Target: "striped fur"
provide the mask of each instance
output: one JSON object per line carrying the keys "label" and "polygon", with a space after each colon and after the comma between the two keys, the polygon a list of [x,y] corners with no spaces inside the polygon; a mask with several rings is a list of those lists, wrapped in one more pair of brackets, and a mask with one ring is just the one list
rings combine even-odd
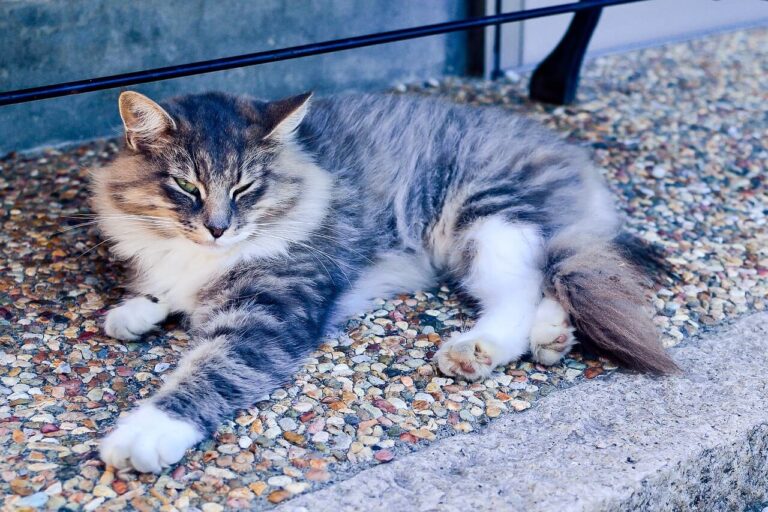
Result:
{"label": "striped fur", "polygon": [[[446,343],[437,356],[439,367],[447,373],[476,379],[529,350],[547,364],[557,361],[573,344],[568,316],[593,345],[629,367],[662,373],[676,368],[661,347],[649,316],[645,315],[642,283],[613,242],[621,226],[607,191],[584,152],[526,120],[497,109],[460,106],[433,99],[383,95],[338,96],[309,103],[308,94],[272,103],[217,94],[181,97],[159,105],[133,92],[121,101],[129,147],[111,167],[94,171],[94,202],[103,232],[113,241],[115,254],[130,261],[135,272],[131,287],[138,296],[150,295],[157,300],[129,301],[110,313],[111,331],[140,335],[119,322],[142,308],[156,317],[159,311],[187,313],[196,345],[143,412],[130,415],[102,445],[102,458],[114,465],[153,471],[171,462],[157,439],[142,433],[141,418],[167,414],[170,422],[184,421],[202,435],[214,432],[221,419],[246,406],[291,377],[332,321],[363,307],[366,299],[426,285],[440,275],[452,276],[480,300],[484,310],[479,323],[487,332],[462,334]],[[216,239],[204,227],[214,219],[227,229]],[[544,314],[554,323],[530,333],[532,321]],[[193,195],[178,187],[177,177],[199,186]],[[535,314],[542,293],[553,299]]]}

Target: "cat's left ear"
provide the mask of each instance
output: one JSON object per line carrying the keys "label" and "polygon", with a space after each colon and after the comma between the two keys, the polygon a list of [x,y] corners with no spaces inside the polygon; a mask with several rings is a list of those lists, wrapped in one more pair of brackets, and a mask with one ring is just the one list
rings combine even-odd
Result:
{"label": "cat's left ear", "polygon": [[268,134],[263,138],[281,141],[285,140],[290,137],[303,120],[307,112],[311,102],[312,92],[308,92],[303,94],[272,102],[267,105],[266,112],[266,123]]}

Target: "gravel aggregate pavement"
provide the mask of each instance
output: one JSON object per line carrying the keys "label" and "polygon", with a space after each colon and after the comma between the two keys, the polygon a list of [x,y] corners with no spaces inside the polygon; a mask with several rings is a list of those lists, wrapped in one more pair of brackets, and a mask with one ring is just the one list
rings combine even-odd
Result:
{"label": "gravel aggregate pavement", "polygon": [[[114,158],[117,141],[107,140],[30,156],[13,154],[0,157],[0,446],[0,499],[5,509],[154,510],[266,508],[378,464],[387,463],[442,437],[479,430],[499,416],[523,412],[545,396],[616,371],[613,363],[576,352],[554,368],[523,361],[503,368],[484,381],[472,384],[437,375],[430,360],[446,335],[471,325],[476,313],[450,289],[442,287],[378,301],[373,310],[350,320],[343,332],[327,339],[292,381],[222,425],[214,439],[203,442],[178,465],[158,476],[114,471],[98,461],[97,443],[121,412],[154,392],[191,343],[179,322],[172,320],[140,343],[122,343],[104,336],[100,325],[106,310],[120,300],[123,271],[93,228],[87,203],[87,169]],[[655,320],[668,347],[752,311],[764,311],[768,294],[768,194],[765,171],[768,167],[768,87],[768,30],[760,28],[587,61],[577,104],[563,107],[537,105],[526,100],[527,74],[494,82],[451,79],[395,88],[408,93],[442,95],[461,102],[499,106],[537,118],[573,141],[590,148],[616,196],[632,231],[663,248],[679,279],[654,291]]]}

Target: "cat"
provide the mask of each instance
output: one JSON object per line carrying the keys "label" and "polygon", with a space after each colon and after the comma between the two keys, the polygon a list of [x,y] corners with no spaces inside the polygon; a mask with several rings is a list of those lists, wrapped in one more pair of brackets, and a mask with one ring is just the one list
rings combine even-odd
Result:
{"label": "cat", "polygon": [[290,379],[329,327],[366,308],[371,299],[431,287],[441,279],[454,282],[479,303],[482,312],[472,328],[445,338],[433,360],[444,375],[475,381],[529,352],[535,361],[555,365],[575,344],[574,330],[593,349],[630,368],[660,374],[677,371],[675,363],[664,351],[646,306],[645,276],[635,263],[642,255],[642,243],[624,232],[608,191],[586,153],[532,122],[497,108],[457,105],[439,99],[402,95],[342,95],[311,101],[311,93],[269,102],[217,93],[181,96],[161,104],[130,90],[119,96],[119,110],[125,129],[125,147],[112,165],[92,171],[92,207],[116,257],[127,261],[134,274],[127,285],[132,295],[106,315],[105,332],[118,340],[137,340],[174,312],[187,315],[194,345],[155,395],[122,418],[100,445],[100,457],[111,466],[155,473],[180,460],[187,449],[214,432],[222,421]]}

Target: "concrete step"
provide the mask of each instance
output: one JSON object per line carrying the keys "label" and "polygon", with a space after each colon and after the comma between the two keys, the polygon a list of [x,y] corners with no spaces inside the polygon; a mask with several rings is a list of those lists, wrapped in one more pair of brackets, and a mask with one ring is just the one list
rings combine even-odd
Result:
{"label": "concrete step", "polygon": [[443,439],[424,449],[280,505],[278,511],[449,511],[514,510],[537,511],[681,511],[685,510],[736,511],[768,502],[768,313],[758,313],[671,351],[684,372],[676,377],[660,378],[624,373],[589,381],[541,399],[533,409],[493,421],[485,431]]}

